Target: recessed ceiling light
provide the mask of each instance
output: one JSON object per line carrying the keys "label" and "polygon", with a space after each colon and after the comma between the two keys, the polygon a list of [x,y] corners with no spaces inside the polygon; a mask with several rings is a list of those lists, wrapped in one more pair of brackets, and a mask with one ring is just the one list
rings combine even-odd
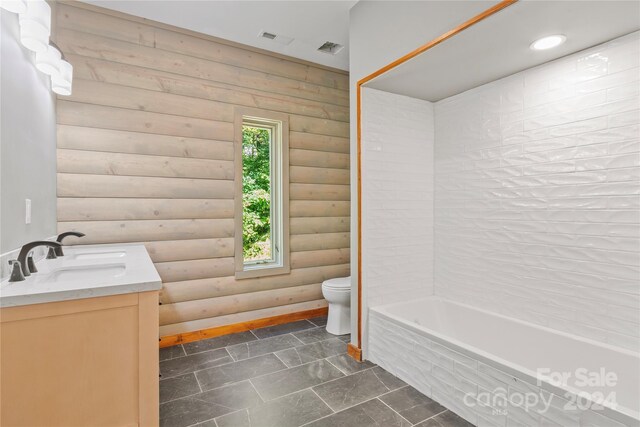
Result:
{"label": "recessed ceiling light", "polygon": [[558,35],[553,35],[544,37],[537,40],[533,42],[529,47],[533,50],[545,50],[553,48],[558,46],[562,44],[566,41],[566,36],[560,34]]}

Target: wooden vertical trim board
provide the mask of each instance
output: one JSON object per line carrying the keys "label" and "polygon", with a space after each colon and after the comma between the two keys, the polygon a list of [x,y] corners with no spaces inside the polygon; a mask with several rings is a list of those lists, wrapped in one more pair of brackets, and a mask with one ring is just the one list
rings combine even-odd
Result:
{"label": "wooden vertical trim board", "polygon": [[361,119],[362,115],[361,106],[361,88],[362,84],[358,82],[356,91],[357,105],[357,186],[357,217],[358,221],[357,228],[357,269],[358,273],[357,278],[357,289],[358,299],[357,314],[358,318],[357,327],[357,347],[361,352],[362,346],[362,329],[361,325],[362,315],[362,140]]}
{"label": "wooden vertical trim board", "polygon": [[229,334],[247,331],[253,329],[271,326],[327,315],[328,311],[327,307],[291,313],[227,325],[196,331],[161,337],[159,341],[160,348],[197,341]]}
{"label": "wooden vertical trim board", "polygon": [[362,342],[362,230],[362,114],[362,96],[361,92],[362,86],[383,74],[427,51],[432,48],[511,5],[519,0],[503,0],[495,5],[414,50],[361,79],[356,83],[356,111],[357,119],[356,128],[357,136],[356,140],[357,146],[357,217],[358,221],[357,234],[357,242],[358,246],[357,263],[358,278],[357,285],[358,304],[357,347],[350,344],[347,353],[356,360],[361,360]]}
{"label": "wooden vertical trim board", "polygon": [[158,380],[159,370],[159,362],[155,340],[158,335],[158,325],[157,321],[159,312],[158,295],[157,291],[138,293],[138,300],[139,356],[139,420],[140,426],[159,426],[159,414],[158,410],[159,400],[159,384]]}
{"label": "wooden vertical trim board", "polygon": [[347,348],[347,354],[351,357],[357,361],[361,362],[362,360],[362,352],[361,348],[358,347],[351,343],[348,343]]}

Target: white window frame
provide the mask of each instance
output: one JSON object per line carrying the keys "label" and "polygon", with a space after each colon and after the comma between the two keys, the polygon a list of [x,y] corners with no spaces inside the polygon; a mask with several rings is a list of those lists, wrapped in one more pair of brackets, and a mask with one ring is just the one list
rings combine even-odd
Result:
{"label": "white window frame", "polygon": [[[235,278],[241,279],[284,274],[290,273],[289,255],[289,120],[287,115],[263,110],[245,109],[237,109],[235,117],[235,206]],[[249,126],[268,129],[271,133],[270,154],[271,198],[271,230],[272,260],[251,261],[245,262],[243,251],[243,226],[242,222],[243,212],[243,165],[242,161],[243,145],[243,130],[245,126]]]}

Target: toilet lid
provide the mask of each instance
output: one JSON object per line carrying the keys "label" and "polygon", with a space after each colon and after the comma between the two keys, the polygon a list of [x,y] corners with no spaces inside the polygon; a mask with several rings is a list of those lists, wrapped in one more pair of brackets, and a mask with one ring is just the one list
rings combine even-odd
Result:
{"label": "toilet lid", "polygon": [[330,288],[345,289],[347,289],[351,287],[351,280],[350,276],[348,277],[336,278],[327,280],[323,282],[323,286]]}

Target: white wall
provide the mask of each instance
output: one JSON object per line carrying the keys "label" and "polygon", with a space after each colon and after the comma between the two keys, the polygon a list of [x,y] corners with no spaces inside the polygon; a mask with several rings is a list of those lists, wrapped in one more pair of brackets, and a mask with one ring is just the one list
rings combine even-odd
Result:
{"label": "white wall", "polygon": [[639,46],[638,33],[532,69],[435,103],[436,138],[435,157],[436,183],[435,221],[436,237],[435,263],[436,294],[560,330],[637,350],[640,346],[640,151]]}
{"label": "white wall", "polygon": [[[359,80],[440,35],[495,4],[493,1],[463,0],[452,2],[448,0],[410,1],[371,1],[361,0],[350,10],[349,31],[349,55],[351,122],[351,153],[356,153],[356,84]],[[351,221],[351,234],[352,312],[357,313],[357,225],[357,204],[352,202]],[[357,200],[356,155],[351,155],[351,201]],[[352,319],[352,337],[355,343],[357,326],[357,316],[353,314]]]}
{"label": "white wall", "polygon": [[363,290],[363,330],[365,354],[367,349],[367,319],[368,307],[425,297],[433,294],[433,138],[434,134],[433,115],[433,103],[372,89],[364,88],[363,93],[362,128],[363,132],[363,170],[362,218],[363,224],[363,281],[366,285]]}
{"label": "white wall", "polygon": [[[56,233],[56,149],[55,104],[47,76],[36,70],[32,53],[23,48],[18,39],[18,15],[1,10],[0,61],[1,66],[0,103],[1,116],[0,129],[0,205],[1,211],[0,254],[16,249],[28,241],[50,237]],[[32,221],[30,225],[25,224],[25,198],[32,200]]]}

